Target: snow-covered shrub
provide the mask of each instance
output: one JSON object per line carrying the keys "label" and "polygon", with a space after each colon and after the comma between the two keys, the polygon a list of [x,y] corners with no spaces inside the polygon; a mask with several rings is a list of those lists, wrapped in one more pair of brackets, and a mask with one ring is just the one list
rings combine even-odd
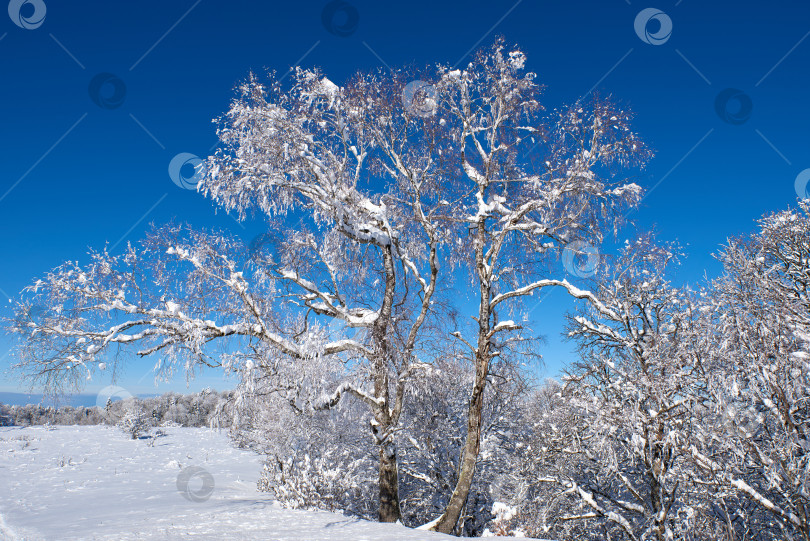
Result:
{"label": "snow-covered shrub", "polygon": [[491,513],[495,517],[488,528],[483,532],[482,537],[526,537],[525,532],[519,529],[514,528],[512,523],[517,513],[517,509],[501,502],[494,502]]}
{"label": "snow-covered shrub", "polygon": [[354,456],[352,449],[341,448],[330,450],[314,450],[285,458],[273,457],[265,463],[258,485],[259,490],[271,492],[276,500],[287,508],[318,509],[341,512],[371,520],[376,519],[378,494],[375,476],[375,462],[373,453],[361,453],[365,456]]}
{"label": "snow-covered shrub", "polygon": [[0,426],[14,426],[14,419],[11,408],[9,406],[0,403]]}
{"label": "snow-covered shrub", "polygon": [[377,449],[363,425],[354,417],[364,413],[358,408],[344,407],[322,412],[296,412],[280,406],[269,425],[264,426],[265,441],[261,443],[267,456],[258,485],[259,490],[270,492],[278,502],[287,507],[338,511],[372,520],[377,518],[379,492],[377,485]]}
{"label": "snow-covered shrub", "polygon": [[117,423],[118,428],[133,439],[138,439],[139,437],[148,433],[151,427],[150,418],[143,406],[131,399],[128,399],[123,414]]}

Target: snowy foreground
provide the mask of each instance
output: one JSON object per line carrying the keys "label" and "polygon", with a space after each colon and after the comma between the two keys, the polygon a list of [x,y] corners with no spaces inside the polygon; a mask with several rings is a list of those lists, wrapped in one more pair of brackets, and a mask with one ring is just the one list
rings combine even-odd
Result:
{"label": "snowy foreground", "polygon": [[[271,502],[267,495],[256,491],[256,482],[260,469],[260,457],[250,452],[233,448],[225,433],[195,428],[165,428],[166,436],[157,438],[151,448],[148,439],[130,440],[116,428],[104,426],[63,426],[55,428],[35,427],[0,427],[0,540],[150,540],[155,539],[286,540],[381,540],[450,539],[445,535],[364,521],[334,513],[286,510]],[[195,473],[185,486],[180,472]],[[177,485],[189,487],[184,493]]]}

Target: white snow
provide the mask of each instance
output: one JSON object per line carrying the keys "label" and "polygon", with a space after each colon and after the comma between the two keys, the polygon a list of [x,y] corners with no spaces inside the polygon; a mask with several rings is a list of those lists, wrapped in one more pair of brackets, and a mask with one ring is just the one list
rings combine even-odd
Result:
{"label": "white snow", "polygon": [[[194,428],[163,428],[167,435],[156,438],[152,448],[148,439],[132,440],[115,428],[104,426],[62,426],[57,428],[35,427],[0,427],[0,541],[67,540],[164,540],[168,539],[305,541],[310,540],[386,540],[451,539],[443,534],[413,530],[400,525],[374,523],[335,513],[283,509],[271,500],[268,494],[255,490],[261,462],[260,455],[233,447],[224,432]],[[178,475],[191,466],[204,469],[214,479],[214,488],[208,500],[195,502],[185,498],[177,488]],[[191,493],[201,493],[202,476],[194,476],[189,484]]]}
{"label": "white snow", "polygon": [[501,502],[495,502],[492,507],[492,514],[502,520],[506,521],[510,520],[517,514],[517,510],[513,507]]}

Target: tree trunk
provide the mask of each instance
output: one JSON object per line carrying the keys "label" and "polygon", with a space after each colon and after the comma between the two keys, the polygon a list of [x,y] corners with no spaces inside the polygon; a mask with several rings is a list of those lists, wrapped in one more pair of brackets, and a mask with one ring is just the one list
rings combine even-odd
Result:
{"label": "tree trunk", "polygon": [[476,377],[468,412],[467,435],[460,462],[459,476],[454,490],[442,516],[438,520],[432,529],[439,532],[451,534],[457,524],[469,494],[474,476],[476,463],[480,448],[481,428],[485,386],[488,369],[488,363],[478,361],[476,371]]}
{"label": "tree trunk", "polygon": [[388,442],[380,446],[379,493],[380,498],[379,509],[379,522],[396,522],[401,520],[401,514],[398,487],[398,478],[396,448],[393,443]]}
{"label": "tree trunk", "polygon": [[444,512],[431,529],[438,532],[450,534],[456,526],[466,503],[474,476],[476,463],[480,448],[481,428],[485,389],[491,357],[490,350],[490,318],[492,314],[491,304],[490,272],[485,264],[484,248],[486,237],[485,224],[483,218],[478,224],[476,251],[476,265],[480,283],[480,298],[478,324],[478,338],[475,359],[476,374],[468,411],[467,435],[460,462],[459,476],[454,490]]}
{"label": "tree trunk", "polygon": [[374,339],[379,353],[374,362],[375,397],[382,400],[382,406],[375,414],[376,426],[372,428],[379,447],[380,462],[379,467],[379,522],[395,522],[401,519],[400,504],[398,490],[398,477],[396,448],[390,433],[393,422],[390,411],[390,395],[388,371],[389,347],[387,336],[387,330],[391,317],[396,281],[395,268],[391,245],[383,252],[386,283],[385,294],[382,303],[379,317],[373,328]]}

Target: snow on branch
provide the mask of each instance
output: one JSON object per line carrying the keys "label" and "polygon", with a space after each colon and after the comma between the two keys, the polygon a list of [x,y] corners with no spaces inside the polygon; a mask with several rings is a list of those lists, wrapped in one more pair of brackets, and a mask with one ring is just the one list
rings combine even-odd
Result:
{"label": "snow on branch", "polygon": [[337,405],[344,394],[350,394],[358,398],[371,407],[373,411],[377,410],[384,407],[385,403],[383,399],[375,397],[363,391],[348,381],[339,385],[331,395],[323,395],[316,400],[313,404],[313,409],[318,410],[324,410],[329,409]]}
{"label": "snow on branch", "polygon": [[618,314],[609,308],[603,303],[591,292],[577,288],[571,284],[566,280],[544,279],[532,283],[518,289],[513,290],[509,292],[496,295],[492,300],[491,304],[493,307],[506,300],[517,297],[531,295],[534,290],[550,286],[556,286],[564,288],[574,298],[587,300],[591,305],[601,313],[606,316],[617,321],[621,320]]}

